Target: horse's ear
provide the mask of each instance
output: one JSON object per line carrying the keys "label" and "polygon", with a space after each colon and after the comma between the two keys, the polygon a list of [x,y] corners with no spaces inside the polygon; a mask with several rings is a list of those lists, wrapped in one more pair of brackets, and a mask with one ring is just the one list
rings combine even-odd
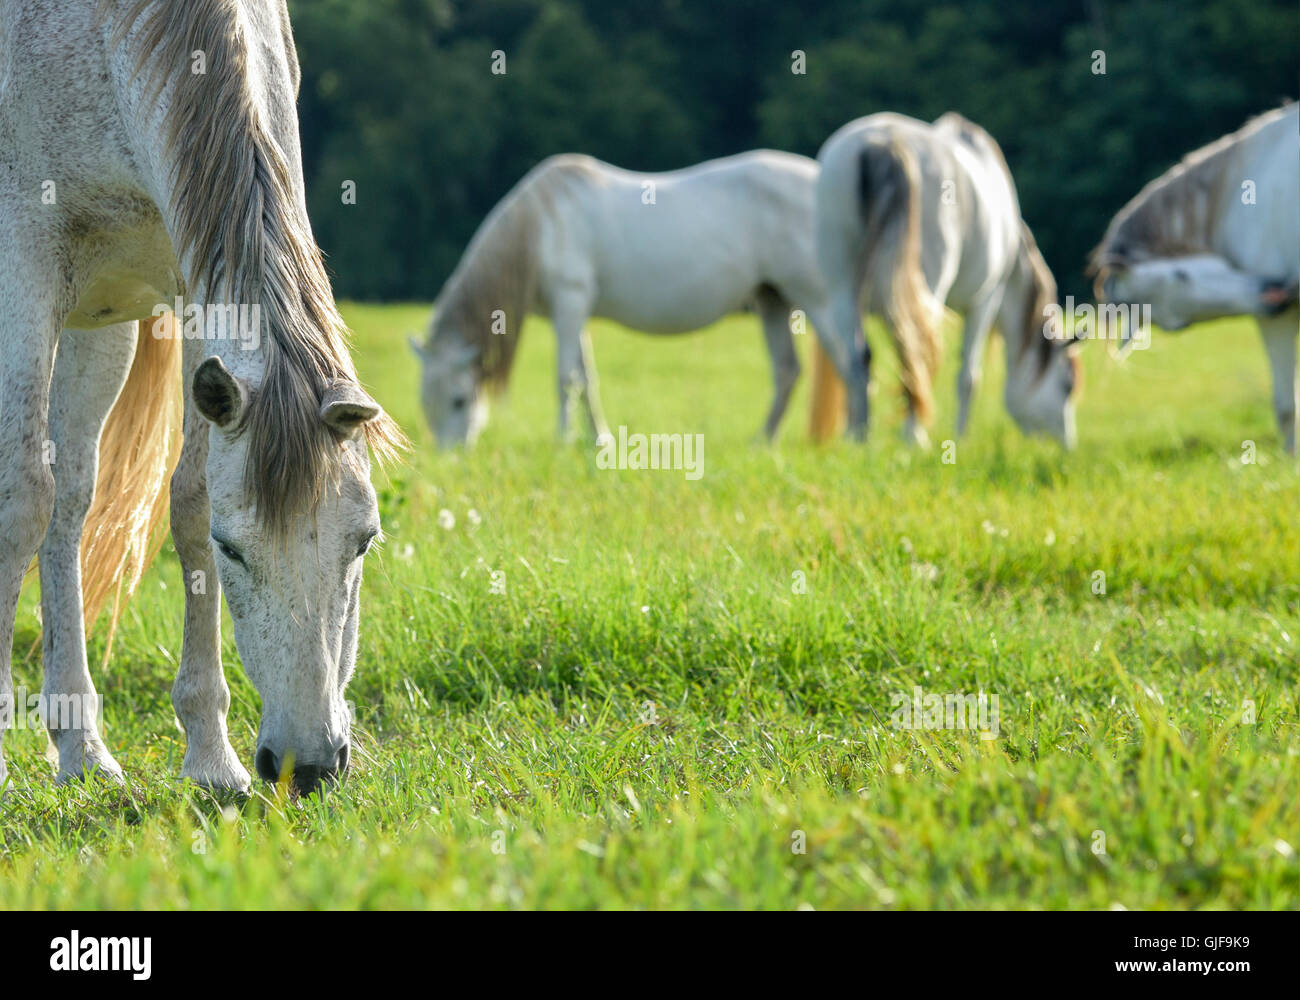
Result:
{"label": "horse's ear", "polygon": [[323,394],[320,415],[322,420],[336,436],[343,440],[354,437],[363,425],[379,416],[381,409],[361,388],[353,383],[340,383],[330,388]]}
{"label": "horse's ear", "polygon": [[192,383],[192,398],[200,413],[209,421],[221,428],[237,426],[249,403],[249,392],[246,384],[231,373],[217,356],[210,356],[195,371]]}
{"label": "horse's ear", "polygon": [[407,334],[407,341],[413,353],[419,358],[424,359],[428,356],[424,345],[412,334]]}

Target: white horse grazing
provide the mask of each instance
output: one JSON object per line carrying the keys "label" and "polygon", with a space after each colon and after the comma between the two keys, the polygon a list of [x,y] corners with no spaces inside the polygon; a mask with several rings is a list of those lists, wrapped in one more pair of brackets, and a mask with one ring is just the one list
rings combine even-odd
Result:
{"label": "white horse grazing", "polygon": [[1111,304],[1150,304],[1152,321],[1168,331],[1201,321],[1228,316],[1256,316],[1272,369],[1274,411],[1286,449],[1294,455],[1297,447],[1297,288],[1300,277],[1300,105],[1293,103],[1252,119],[1243,128],[1187,155],[1180,163],[1146,185],[1112,220],[1092,258],[1098,298]]}
{"label": "white horse grazing", "polygon": [[[230,746],[225,721],[230,699],[219,654],[220,594],[226,594],[241,658],[264,703],[255,766],[272,780],[293,760],[293,785],[308,791],[347,765],[350,720],[343,696],[356,650],[361,556],[379,529],[367,444],[389,452],[401,435],[359,386],[306,215],[294,103],[299,73],[284,0],[0,0],[0,629],[0,738],[14,710],[10,656],[20,585],[38,547],[42,586],[46,724],[58,753],[60,780],[91,774],[120,779],[121,770],[102,739],[97,697],[88,669],[82,620],[112,583],[129,590],[142,569],[168,467],[169,420],[184,372],[183,445],[171,484],[171,533],[184,570],[185,631],[173,702],[188,739],[181,775],[210,786],[245,788],[250,778]],[[155,339],[141,322],[184,295],[184,340]],[[250,308],[254,322],[235,335],[223,323]],[[83,606],[83,561],[90,603]]]}
{"label": "white horse grazing", "polygon": [[571,396],[580,393],[597,438],[607,435],[585,323],[590,315],[606,317],[638,330],[661,334],[694,331],[752,301],[757,305],[773,367],[774,395],[764,430],[774,436],[800,369],[791,334],[791,311],[797,307],[820,335],[824,327],[823,291],[815,263],[812,224],[818,166],[811,159],[773,151],[754,151],[668,173],[632,173],[579,154],[550,157],[529,172],[486,218],[439,295],[425,343],[410,342],[423,364],[422,403],[439,447],[471,443],[487,422],[489,389],[500,388],[508,380],[524,318],[536,309],[548,313],[556,333],[560,436],[569,435]]}
{"label": "white horse grazing", "polygon": [[828,437],[843,411],[841,379],[848,387],[849,430],[860,437],[868,421],[867,387],[870,352],[862,334],[861,308],[884,319],[899,355],[908,410],[905,435],[916,443],[925,443],[923,424],[931,411],[931,384],[942,351],[937,327],[944,303],[964,315],[962,362],[958,383],[957,432],[964,433],[990,327],[996,320],[1006,343],[1005,405],[1023,432],[1051,434],[1069,448],[1074,444],[1075,349],[1070,342],[1047,335],[1048,307],[1056,302],[1056,284],[1021,216],[1014,182],[998,145],[983,129],[952,112],[929,124],[892,113],[880,113],[847,123],[829,138],[817,156],[822,168],[817,194],[817,245],[833,322],[829,361],[818,352],[811,422],[814,438]]}

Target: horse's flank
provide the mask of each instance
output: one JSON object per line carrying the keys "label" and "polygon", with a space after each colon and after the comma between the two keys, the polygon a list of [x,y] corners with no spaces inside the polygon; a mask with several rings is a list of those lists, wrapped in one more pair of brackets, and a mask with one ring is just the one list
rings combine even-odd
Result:
{"label": "horse's flank", "polygon": [[[265,323],[264,369],[240,428],[250,438],[244,486],[270,534],[283,537],[292,521],[316,508],[328,483],[336,480],[341,449],[318,416],[323,392],[333,383],[358,381],[318,248],[300,211],[295,169],[268,127],[249,88],[249,50],[238,0],[188,0],[184,3],[154,3],[149,0],[100,0],[99,14],[111,25],[113,43],[132,45],[137,69],[155,95],[170,87],[165,139],[172,204],[165,206],[190,290],[213,301],[260,304]],[[386,415],[364,424],[366,439],[380,460],[390,457],[402,443],[401,433]],[[206,54],[206,73],[191,73],[190,59],[196,50]]]}
{"label": "horse's flank", "polygon": [[[1049,305],[1056,304],[1058,289],[1053,275],[1038,247],[1032,232],[1022,218],[1020,222],[1020,245],[1018,266],[1025,272],[1027,287],[1023,329],[1018,343],[1011,339],[1012,331],[1004,331],[1008,343],[1016,348],[1019,358],[1033,350],[1036,374],[1041,375],[1050,363],[1054,346],[1051,339],[1043,336],[1043,327]],[[934,121],[936,129],[946,127],[956,132],[964,142],[993,160],[1000,167],[1018,213],[1019,203],[1014,178],[1000,145],[985,129],[956,112],[947,112]]]}
{"label": "horse's flank", "polygon": [[586,183],[597,176],[593,161],[581,156],[568,155],[549,158],[528,173],[488,215],[475,234],[462,259],[439,296],[428,347],[440,348],[450,339],[472,351],[479,380],[498,392],[509,378],[524,321],[537,303],[540,267],[538,237],[541,221],[555,210],[557,201],[567,185]]}

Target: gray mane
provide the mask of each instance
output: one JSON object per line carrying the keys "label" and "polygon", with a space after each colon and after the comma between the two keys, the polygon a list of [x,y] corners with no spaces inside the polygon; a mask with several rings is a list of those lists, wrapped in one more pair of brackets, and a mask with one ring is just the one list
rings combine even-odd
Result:
{"label": "gray mane", "polygon": [[[322,394],[333,383],[358,381],[318,247],[297,207],[296,178],[248,84],[249,43],[238,0],[100,0],[99,16],[111,24],[113,43],[121,45],[130,35],[137,69],[156,98],[170,85],[166,125],[166,148],[172,204],[163,207],[175,224],[178,258],[188,262],[187,287],[233,302],[259,303],[265,320],[265,373],[251,400],[240,429],[250,437],[244,485],[270,533],[283,537],[292,520],[315,509],[327,485],[337,477],[341,450],[319,418]],[[363,425],[368,442],[381,459],[393,454],[403,438],[396,425],[383,415]],[[292,85],[296,86],[297,60],[282,16]],[[207,56],[206,74],[192,74],[189,60],[196,49]]]}
{"label": "gray mane", "polygon": [[538,236],[542,221],[554,211],[556,199],[573,185],[589,183],[598,170],[596,161],[584,156],[565,155],[548,158],[527,174],[493,209],[480,226],[438,298],[437,310],[428,345],[433,352],[449,343],[470,348],[479,379],[493,389],[501,389],[509,377],[525,319],[537,302],[539,273]]}
{"label": "gray mane", "polygon": [[1232,188],[1227,168],[1231,157],[1239,145],[1289,111],[1291,105],[1253,117],[1241,128],[1189,153],[1177,164],[1145,185],[1112,219],[1102,240],[1091,254],[1089,270],[1101,280],[1106,270],[1113,265],[1147,257],[1175,257],[1205,252],[1213,243],[1215,222],[1222,199]]}

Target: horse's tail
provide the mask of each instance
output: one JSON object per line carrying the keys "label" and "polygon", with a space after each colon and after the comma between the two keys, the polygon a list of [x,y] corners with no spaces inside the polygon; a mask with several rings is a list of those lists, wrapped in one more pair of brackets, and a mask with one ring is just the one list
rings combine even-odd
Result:
{"label": "horse's tail", "polygon": [[814,340],[813,346],[814,364],[810,416],[810,435],[813,441],[821,443],[839,434],[844,422],[846,403],[846,393],[844,384],[820,341]]}
{"label": "horse's tail", "polygon": [[169,496],[168,482],[178,460],[181,435],[180,359],[182,342],[176,334],[174,316],[169,313],[156,320],[139,322],[137,345],[132,367],[104,426],[100,440],[96,491],[85,522],[81,554],[84,619],[88,630],[111,597],[112,607],[108,641],[109,648],[125,598],[129,597],[162,544]]}
{"label": "horse's tail", "polygon": [[864,224],[865,280],[868,291],[868,311],[879,313],[887,323],[899,359],[903,385],[918,418],[925,422],[932,412],[932,383],[940,360],[941,348],[938,325],[941,310],[926,281],[921,266],[921,194],[919,169],[913,152],[904,142],[870,140],[859,154],[858,173],[859,210]]}

